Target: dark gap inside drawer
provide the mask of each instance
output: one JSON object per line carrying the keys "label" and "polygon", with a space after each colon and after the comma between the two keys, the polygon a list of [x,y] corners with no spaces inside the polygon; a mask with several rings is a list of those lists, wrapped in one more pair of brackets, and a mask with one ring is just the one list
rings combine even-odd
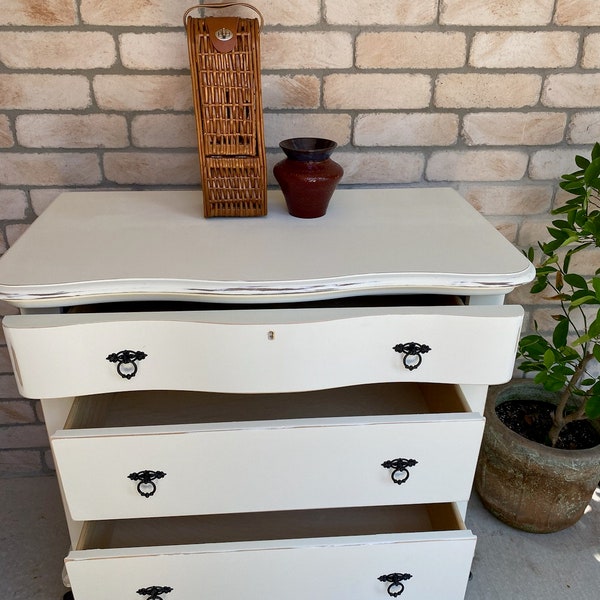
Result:
{"label": "dark gap inside drawer", "polygon": [[65,425],[65,429],[86,429],[104,427],[130,427],[275,420],[362,416],[455,413],[469,412],[458,386],[448,384],[382,383],[296,393],[257,394],[233,394],[201,392],[159,391],[142,391],[95,395],[76,398]]}
{"label": "dark gap inside drawer", "polygon": [[78,550],[177,545],[268,540],[314,538],[439,531],[455,531],[466,529],[453,503],[441,503],[440,504],[326,509],[179,517],[152,518],[86,522],[78,546]]}
{"label": "dark gap inside drawer", "polygon": [[133,312],[198,311],[235,310],[245,309],[254,310],[329,308],[376,307],[445,306],[465,305],[464,299],[455,295],[433,294],[391,294],[389,295],[370,295],[307,301],[268,303],[249,303],[241,304],[234,302],[223,303],[213,302],[159,301],[113,302],[77,305],[65,310],[69,313],[100,313]]}

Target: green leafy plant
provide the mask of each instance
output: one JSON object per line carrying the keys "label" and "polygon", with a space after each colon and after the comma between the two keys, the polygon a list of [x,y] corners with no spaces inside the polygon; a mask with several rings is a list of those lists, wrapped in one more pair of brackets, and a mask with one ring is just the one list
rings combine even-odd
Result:
{"label": "green leafy plant", "polygon": [[[547,228],[551,241],[538,244],[542,254],[531,292],[556,303],[561,312],[552,316],[556,323],[550,340],[537,332],[520,339],[518,354],[522,360],[520,367],[523,371],[536,373],[534,380],[548,390],[560,393],[560,399],[553,416],[553,425],[548,433],[551,446],[555,446],[562,430],[568,423],[583,419],[595,419],[600,417],[600,377],[591,373],[590,366],[600,359],[600,268],[589,278],[573,271],[573,256],[586,248],[600,248],[600,144],[596,143],[589,159],[578,155],[575,159],[578,170],[562,176],[560,187],[572,195],[563,206],[554,210],[552,214],[561,216]],[[536,251],[531,247],[526,255],[534,263]]]}

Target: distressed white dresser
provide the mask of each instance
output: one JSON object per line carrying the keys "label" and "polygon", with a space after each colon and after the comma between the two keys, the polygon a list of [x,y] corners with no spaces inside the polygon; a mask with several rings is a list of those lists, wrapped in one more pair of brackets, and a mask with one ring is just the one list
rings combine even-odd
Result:
{"label": "distressed white dresser", "polygon": [[523,309],[502,304],[505,293],[533,278],[533,266],[484,219],[451,189],[364,190],[338,190],[325,217],[311,220],[290,218],[279,192],[270,193],[268,217],[255,219],[203,219],[198,192],[76,192],[60,195],[0,261],[0,298],[22,309],[3,323],[20,392],[27,398],[41,398],[73,545],[66,558],[66,575],[76,600],[372,600],[390,598],[459,600],[464,596],[476,540],[463,524],[483,428],[482,413],[487,387],[510,379]]}

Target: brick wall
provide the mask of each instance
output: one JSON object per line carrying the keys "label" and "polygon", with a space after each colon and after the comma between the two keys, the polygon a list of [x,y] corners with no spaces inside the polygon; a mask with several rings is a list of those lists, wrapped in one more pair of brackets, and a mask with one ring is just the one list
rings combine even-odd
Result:
{"label": "brick wall", "polygon": [[[543,236],[550,208],[562,200],[556,184],[560,174],[572,169],[574,154],[587,152],[600,135],[600,4],[599,0],[305,0],[299,1],[249,0],[264,13],[266,25],[262,35],[263,94],[269,165],[279,160],[278,140],[295,135],[318,135],[339,141],[336,159],[345,167],[345,185],[450,185],[457,189],[512,241],[524,247]],[[0,252],[11,244],[60,191],[67,189],[198,187],[199,179],[186,43],[181,20],[189,0],[3,0],[0,22]],[[47,444],[37,402],[18,398],[5,347],[0,347],[0,476],[50,472]],[[529,306],[528,317],[548,322],[548,310],[532,304],[525,289],[512,298]],[[598,253],[578,257],[590,271],[600,263]]]}

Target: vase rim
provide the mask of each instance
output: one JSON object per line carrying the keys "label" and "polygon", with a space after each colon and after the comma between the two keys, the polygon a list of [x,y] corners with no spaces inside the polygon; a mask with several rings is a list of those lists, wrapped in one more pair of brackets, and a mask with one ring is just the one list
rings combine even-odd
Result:
{"label": "vase rim", "polygon": [[285,139],[278,144],[288,158],[307,161],[324,160],[328,158],[337,146],[336,142],[330,139],[315,137],[297,137]]}

